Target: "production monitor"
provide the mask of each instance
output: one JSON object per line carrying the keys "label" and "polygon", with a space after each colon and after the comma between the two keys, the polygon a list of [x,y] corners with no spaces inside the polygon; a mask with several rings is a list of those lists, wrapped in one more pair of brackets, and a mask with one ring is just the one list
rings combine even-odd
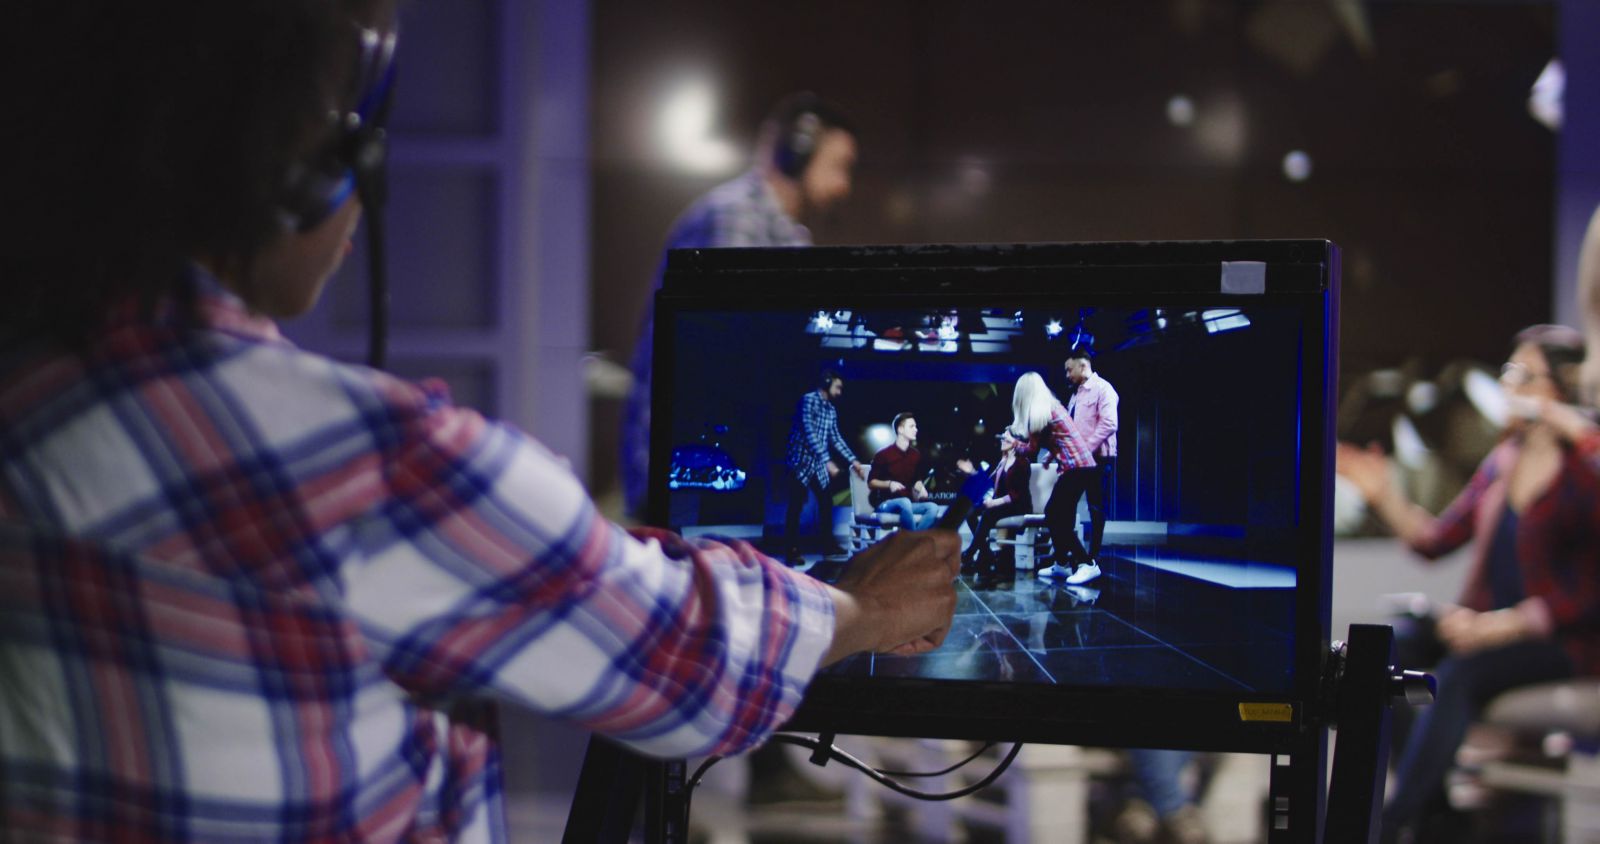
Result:
{"label": "production monitor", "polygon": [[[682,533],[742,539],[826,582],[840,577],[854,553],[884,537],[879,499],[850,490],[848,454],[866,465],[897,442],[892,420],[907,412],[917,420],[913,496],[936,514],[961,495],[998,495],[996,467],[1021,461],[1042,498],[1074,485],[1040,452],[1018,459],[1002,432],[1015,426],[1013,395],[1022,376],[1035,372],[1080,424],[1065,361],[1074,349],[1086,351],[1094,374],[1117,395],[1114,415],[1101,402],[1094,422],[1115,437],[1095,438],[1102,517],[1095,520],[1087,493],[1075,502],[1071,537],[1052,536],[1039,517],[984,535],[986,569],[960,578],[955,620],[941,648],[915,657],[860,653],[821,673],[788,728],[842,733],[1277,752],[1304,744],[1328,646],[1332,416],[1337,338],[1338,251],[1326,240],[689,250],[671,252],[656,306],[649,520]],[[838,471],[820,497],[797,484],[796,449],[814,446],[805,403],[824,400],[841,443],[823,443]],[[1074,545],[1096,552],[1099,575],[1078,584],[1039,573],[1056,562],[1071,564]],[[974,542],[974,518],[960,528],[964,548]]]}

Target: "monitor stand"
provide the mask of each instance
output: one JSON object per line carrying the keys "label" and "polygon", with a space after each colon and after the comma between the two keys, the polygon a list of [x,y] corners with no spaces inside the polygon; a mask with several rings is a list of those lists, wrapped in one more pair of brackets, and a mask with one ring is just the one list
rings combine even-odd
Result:
{"label": "monitor stand", "polygon": [[[1348,641],[1334,644],[1325,663],[1318,706],[1291,752],[1272,756],[1268,812],[1268,844],[1350,844],[1376,841],[1389,751],[1392,701],[1402,697],[1415,704],[1432,701],[1436,683],[1430,675],[1394,667],[1394,632],[1388,625],[1351,625]],[[688,833],[687,769],[684,760],[650,760],[599,736],[590,739],[562,844],[627,844],[642,796],[645,807],[643,831],[645,844],[685,844]],[[1324,791],[1327,730],[1336,726],[1338,735],[1331,773]]]}
{"label": "monitor stand", "polygon": [[1436,695],[1436,681],[1430,674],[1396,668],[1393,629],[1386,625],[1351,625],[1349,641],[1332,650],[1323,684],[1337,696],[1327,702],[1328,726],[1336,728],[1338,735],[1329,784],[1324,842],[1376,842],[1379,832],[1379,818],[1385,787],[1389,752],[1393,701],[1402,698],[1412,704],[1430,703]]}

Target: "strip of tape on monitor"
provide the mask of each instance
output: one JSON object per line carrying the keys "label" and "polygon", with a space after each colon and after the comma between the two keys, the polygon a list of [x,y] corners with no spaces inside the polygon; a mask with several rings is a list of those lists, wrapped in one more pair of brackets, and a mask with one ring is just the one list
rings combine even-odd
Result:
{"label": "strip of tape on monitor", "polygon": [[1294,713],[1293,704],[1281,702],[1242,702],[1237,705],[1241,721],[1251,722],[1292,723]]}
{"label": "strip of tape on monitor", "polygon": [[1257,261],[1225,261],[1221,263],[1220,287],[1222,293],[1237,295],[1257,295],[1265,293],[1266,271],[1266,263]]}

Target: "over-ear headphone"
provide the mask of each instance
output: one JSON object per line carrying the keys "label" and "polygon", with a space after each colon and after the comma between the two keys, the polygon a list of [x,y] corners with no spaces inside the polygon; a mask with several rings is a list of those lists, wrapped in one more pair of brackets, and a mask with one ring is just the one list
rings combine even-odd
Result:
{"label": "over-ear headphone", "polygon": [[387,149],[385,128],[394,85],[396,32],[383,32],[363,27],[358,29],[359,41],[358,63],[347,95],[329,117],[333,122],[331,138],[316,154],[292,167],[281,203],[287,229],[304,232],[317,226],[342,205],[359,186],[365,203],[382,202],[383,172]]}
{"label": "over-ear headphone", "polygon": [[821,135],[825,128],[822,118],[813,108],[800,107],[780,125],[774,151],[774,164],[779,172],[792,179],[798,179],[804,172],[813,157]]}

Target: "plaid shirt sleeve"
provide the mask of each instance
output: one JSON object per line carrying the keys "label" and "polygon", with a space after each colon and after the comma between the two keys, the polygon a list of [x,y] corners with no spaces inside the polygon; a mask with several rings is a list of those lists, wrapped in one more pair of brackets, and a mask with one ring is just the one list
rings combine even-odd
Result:
{"label": "plaid shirt sleeve", "polygon": [[832,638],[832,603],[824,586],[765,558],[743,543],[689,542],[659,531],[629,534],[600,518],[564,463],[513,429],[487,422],[471,411],[447,406],[431,409],[411,420],[386,472],[393,502],[356,527],[364,552],[344,571],[346,601],[382,654],[384,668],[400,685],[424,696],[442,699],[488,691],[625,741],[643,752],[667,757],[735,752],[759,742],[791,713]]}
{"label": "plaid shirt sleeve", "polygon": [[810,465],[821,466],[827,462],[829,453],[830,439],[837,438],[836,423],[830,418],[832,409],[825,399],[815,392],[809,392],[802,400],[802,424],[806,440],[810,453]]}
{"label": "plaid shirt sleeve", "polygon": [[1464,489],[1442,512],[1429,523],[1425,532],[1420,536],[1409,538],[1408,543],[1412,550],[1430,560],[1439,558],[1459,548],[1472,539],[1476,529],[1476,519],[1479,505],[1490,486],[1494,484],[1499,474],[1498,465],[1502,450],[1496,448],[1482,461]]}
{"label": "plaid shirt sleeve", "polygon": [[[1600,476],[1581,450],[1568,456],[1550,491],[1532,500],[1523,516],[1524,529],[1518,534],[1518,553],[1528,594],[1543,599],[1559,633],[1585,633],[1590,648],[1596,648],[1595,633],[1600,627],[1600,531]],[[1593,670],[1593,666],[1580,665],[1580,670]]]}
{"label": "plaid shirt sleeve", "polygon": [[390,841],[401,840],[501,841],[498,768],[487,722],[465,705],[498,696],[609,733],[648,753],[679,755],[733,751],[758,741],[790,712],[831,640],[834,618],[826,587],[761,557],[747,546],[630,535],[601,518],[563,462],[522,433],[450,404],[443,391],[302,352],[200,279],[208,330],[177,332],[141,317],[115,326],[85,355],[44,354],[0,378],[0,508],[0,840]]}
{"label": "plaid shirt sleeve", "polygon": [[1047,437],[1046,444],[1059,462],[1061,470],[1093,467],[1096,463],[1087,444],[1064,408],[1058,404],[1052,412],[1049,424],[1043,434]]}

